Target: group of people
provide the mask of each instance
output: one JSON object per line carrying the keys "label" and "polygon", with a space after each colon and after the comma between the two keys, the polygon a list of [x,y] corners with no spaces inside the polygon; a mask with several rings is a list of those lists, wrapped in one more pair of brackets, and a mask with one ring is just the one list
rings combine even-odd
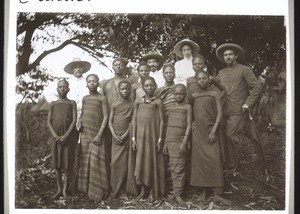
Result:
{"label": "group of people", "polygon": [[[228,205],[232,202],[223,196],[224,190],[223,170],[227,169],[236,170],[239,162],[237,147],[246,113],[255,105],[262,90],[262,86],[250,68],[237,62],[244,57],[244,51],[239,45],[228,43],[219,46],[216,51],[217,58],[226,64],[225,68],[219,71],[217,77],[212,77],[204,70],[205,58],[199,54],[200,46],[187,38],[175,44],[174,53],[183,59],[174,64],[166,63],[163,56],[156,52],[150,52],[140,59],[137,72],[129,74],[126,70],[127,61],[121,57],[114,59],[112,66],[115,74],[113,78],[100,83],[99,78],[96,74],[89,74],[84,81],[82,74],[90,70],[90,63],[76,58],[63,69],[74,76],[74,81],[60,80],[57,85],[57,99],[50,98],[50,93],[45,95],[50,105],[48,117],[48,125],[54,138],[51,147],[53,166],[56,174],[57,190],[52,199],[62,196],[67,199],[69,184],[73,184],[72,188],[87,193],[90,198],[96,201],[104,200],[109,197],[116,198],[123,192],[137,195],[132,204],[147,196],[150,202],[168,194],[179,204],[185,203],[182,197],[186,181],[187,161],[191,160],[189,184],[201,188],[200,200],[205,200],[207,187],[214,189],[214,201]],[[76,92],[76,88],[83,87],[83,80],[85,85],[75,96],[68,96]],[[64,172],[66,179],[62,187],[62,176]],[[82,93],[87,88],[89,93]]]}

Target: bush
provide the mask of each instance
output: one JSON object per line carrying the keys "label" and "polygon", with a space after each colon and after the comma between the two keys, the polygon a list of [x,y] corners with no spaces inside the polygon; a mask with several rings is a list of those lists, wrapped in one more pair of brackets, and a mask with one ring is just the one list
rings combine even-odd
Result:
{"label": "bush", "polygon": [[16,140],[15,144],[16,158],[16,170],[24,169],[34,164],[37,159],[43,158],[50,153],[50,149],[48,143],[51,134],[47,126],[47,112],[40,112],[34,115],[30,110],[33,104],[22,104],[17,107],[16,112]]}

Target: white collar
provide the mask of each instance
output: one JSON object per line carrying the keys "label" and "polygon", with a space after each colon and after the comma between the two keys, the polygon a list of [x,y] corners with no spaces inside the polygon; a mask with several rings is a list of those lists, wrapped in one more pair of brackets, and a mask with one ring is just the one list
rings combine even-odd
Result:
{"label": "white collar", "polygon": [[189,58],[183,58],[183,60],[188,61],[192,61],[193,57],[192,56]]}

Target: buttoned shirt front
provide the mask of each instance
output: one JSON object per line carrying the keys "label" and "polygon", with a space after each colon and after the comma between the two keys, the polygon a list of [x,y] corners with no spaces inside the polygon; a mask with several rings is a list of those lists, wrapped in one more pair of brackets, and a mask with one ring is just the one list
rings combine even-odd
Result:
{"label": "buttoned shirt front", "polygon": [[81,110],[82,108],[82,101],[83,97],[89,94],[89,90],[88,90],[86,81],[85,77],[81,76],[80,78],[77,78],[73,76],[72,77],[68,79],[70,90],[69,95],[68,93],[68,98],[75,101],[77,105],[77,110]]}
{"label": "buttoned shirt front", "polygon": [[234,63],[231,67],[227,67],[219,71],[217,78],[220,82],[226,89],[227,93],[227,96],[224,109],[224,115],[229,116],[240,115],[242,112],[242,105],[245,104],[251,108],[256,104],[257,100],[262,89],[261,85],[250,67],[238,63]]}

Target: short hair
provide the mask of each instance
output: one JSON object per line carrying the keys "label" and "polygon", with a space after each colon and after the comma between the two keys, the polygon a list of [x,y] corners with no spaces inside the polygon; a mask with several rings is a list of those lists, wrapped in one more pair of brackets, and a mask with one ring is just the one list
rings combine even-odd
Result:
{"label": "short hair", "polygon": [[145,81],[150,80],[154,82],[157,87],[157,84],[154,78],[150,76],[147,77],[143,78],[142,81],[142,85],[144,85]]}
{"label": "short hair", "polygon": [[65,82],[69,88],[69,83],[66,79],[62,78],[64,79],[59,80],[57,84],[57,87],[60,82]]}
{"label": "short hair", "polygon": [[94,74],[90,74],[86,77],[86,81],[88,81],[88,78],[92,76],[93,76],[97,79],[98,83],[100,80],[98,76],[99,75]]}
{"label": "short hair", "polygon": [[210,75],[206,72],[204,71],[200,71],[196,74],[196,78],[198,78],[198,75],[201,73],[205,74],[205,76],[206,74],[208,78],[209,76]]}
{"label": "short hair", "polygon": [[183,84],[177,84],[174,86],[174,90],[176,88],[180,88],[184,90],[186,93],[186,86]]}
{"label": "short hair", "polygon": [[194,58],[193,56],[192,63],[194,63],[194,60],[198,58],[199,59],[201,59],[205,64],[205,59],[201,54],[197,54]]}
{"label": "short hair", "polygon": [[121,84],[125,84],[129,85],[130,88],[131,84],[128,80],[121,80],[118,84],[118,90],[120,88]]}
{"label": "short hair", "polygon": [[164,71],[165,69],[169,67],[173,69],[172,70],[176,71],[175,70],[175,68],[173,64],[169,63],[168,63],[164,65],[162,70]]}
{"label": "short hair", "polygon": [[150,67],[145,61],[141,61],[140,63],[139,61],[139,64],[137,68],[138,73],[139,72],[139,68],[142,66],[146,66],[150,71]]}
{"label": "short hair", "polygon": [[123,63],[123,64],[125,68],[128,63],[125,59],[121,57],[118,57],[114,59],[112,63],[113,66],[114,64],[114,63],[118,61],[122,63]]}

